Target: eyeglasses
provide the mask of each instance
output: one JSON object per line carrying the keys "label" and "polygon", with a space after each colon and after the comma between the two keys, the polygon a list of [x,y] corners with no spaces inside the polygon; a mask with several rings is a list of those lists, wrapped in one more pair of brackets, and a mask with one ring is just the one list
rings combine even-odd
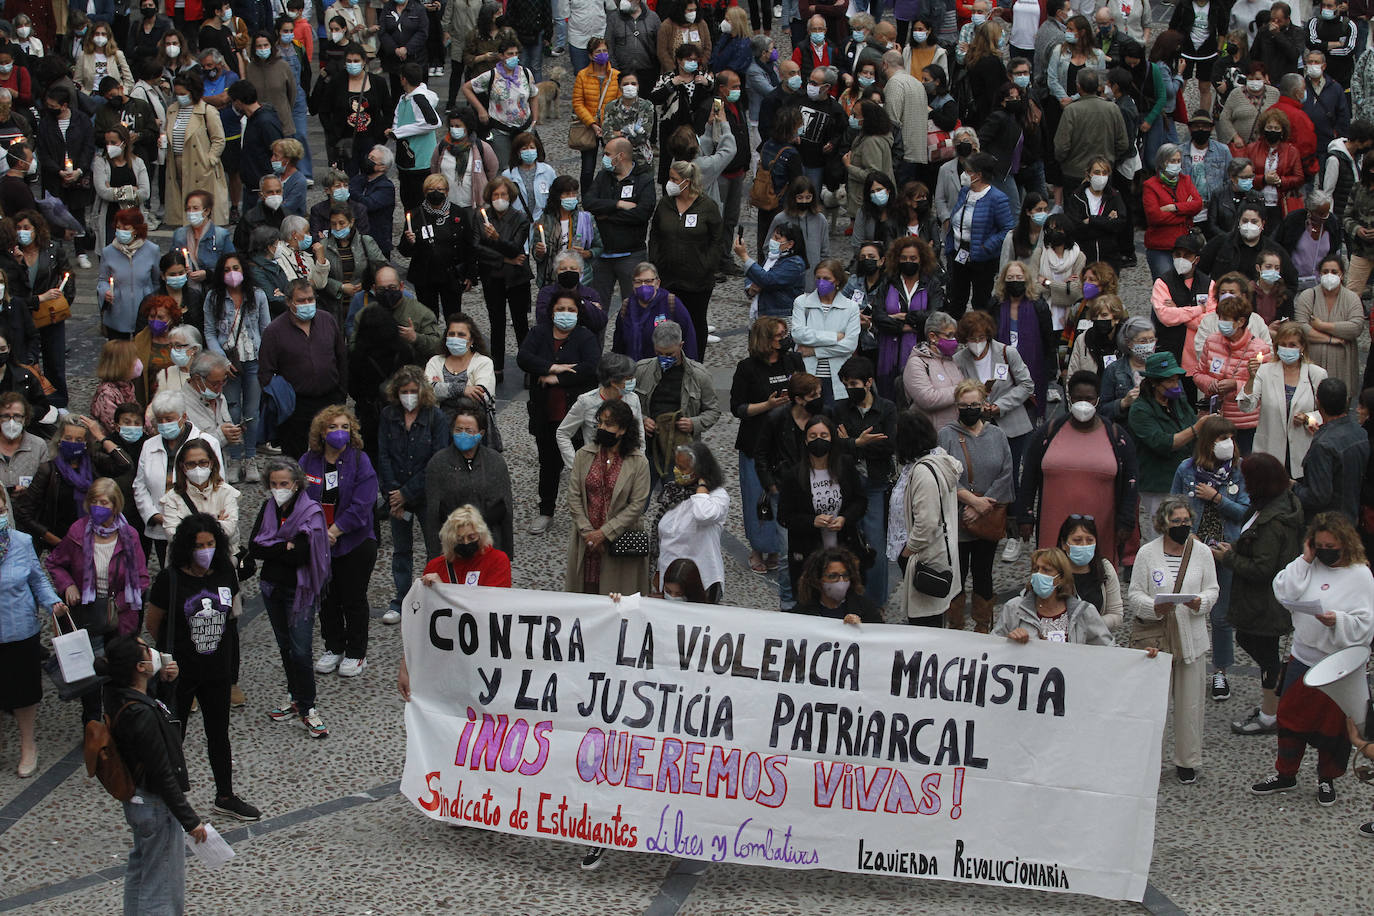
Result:
{"label": "eyeglasses", "polygon": [[851,576],[847,573],[826,573],[822,574],[821,579],[827,582],[850,581]]}
{"label": "eyeglasses", "polygon": [[209,468],[212,466],[210,461],[207,459],[203,459],[198,461],[187,461],[183,463],[183,467],[187,469],[196,468]]}

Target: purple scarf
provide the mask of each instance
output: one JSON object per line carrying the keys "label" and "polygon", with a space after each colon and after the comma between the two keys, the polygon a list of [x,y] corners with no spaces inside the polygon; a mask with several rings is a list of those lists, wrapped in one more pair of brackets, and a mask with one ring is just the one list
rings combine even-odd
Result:
{"label": "purple scarf", "polygon": [[[316,603],[331,575],[330,549],[323,511],[318,502],[302,491],[297,495],[290,515],[278,524],[275,531],[268,531],[269,519],[278,519],[278,510],[274,502],[264,511],[262,527],[253,539],[254,543],[267,547],[288,543],[300,534],[307,534],[311,557],[309,561],[297,568],[295,598],[288,621],[294,624],[305,618],[310,610]],[[264,580],[260,582],[263,593],[270,597],[272,584]]]}
{"label": "purple scarf", "polygon": [[[1023,297],[1017,311],[1017,342],[1015,348],[1022,357],[1034,382],[1036,403],[1031,406],[1031,414],[1037,419],[1044,416],[1049,377],[1044,364],[1044,350],[1040,335],[1040,325],[1033,301]],[[997,341],[1011,345],[1011,303],[1005,299],[1001,305]]]}
{"label": "purple scarf", "polygon": [[[891,396],[898,382],[898,378],[912,350],[920,342],[920,335],[911,330],[896,336],[880,334],[878,338],[878,352],[877,373],[880,393],[887,397]],[[925,285],[921,285],[905,305],[902,301],[904,291],[901,280],[890,283],[882,305],[887,315],[897,315],[912,312],[923,312],[928,310],[928,291]]]}
{"label": "purple scarf", "polygon": [[123,595],[126,606],[136,610],[142,606],[142,594],[131,562],[135,549],[142,549],[138,544],[136,533],[121,514],[115,514],[112,527],[97,530],[98,526],[88,518],[83,536],[84,571],[81,600],[84,605],[96,601],[96,577],[94,539],[97,533],[103,536],[116,533],[120,553],[116,553],[111,559],[108,580],[112,585],[116,577],[115,563],[123,556],[124,585]]}
{"label": "purple scarf", "polygon": [[91,459],[88,452],[81,456],[78,468],[72,468],[70,464],[59,456],[53,458],[53,463],[60,474],[73,489],[78,517],[85,517],[87,513],[84,504],[87,491],[94,478],[94,474]]}

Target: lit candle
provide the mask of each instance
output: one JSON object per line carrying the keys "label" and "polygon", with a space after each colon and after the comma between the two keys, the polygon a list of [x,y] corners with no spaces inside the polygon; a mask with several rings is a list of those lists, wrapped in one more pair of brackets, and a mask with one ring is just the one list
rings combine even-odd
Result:
{"label": "lit candle", "polygon": [[1258,353],[1257,359],[1259,363],[1262,364],[1266,361],[1267,355],[1264,351]]}
{"label": "lit candle", "polygon": [[483,221],[489,225],[490,221],[487,212],[485,208],[480,208],[480,211]]}
{"label": "lit candle", "polygon": [[412,223],[411,218],[411,213],[407,211],[406,216],[406,221],[407,231],[413,233]]}
{"label": "lit candle", "polygon": [[539,231],[540,239],[541,244],[546,244],[545,231],[542,222],[538,227]]}
{"label": "lit candle", "polygon": [[65,170],[70,172],[73,168],[73,164],[69,155],[65,159]]}
{"label": "lit candle", "polygon": [[62,280],[58,287],[59,291],[64,291],[67,284],[70,278],[71,274],[68,272],[64,274]]}
{"label": "lit candle", "polygon": [[193,262],[189,254],[189,248],[182,248],[181,251],[183,255],[183,258],[187,265],[188,269],[195,269]]}

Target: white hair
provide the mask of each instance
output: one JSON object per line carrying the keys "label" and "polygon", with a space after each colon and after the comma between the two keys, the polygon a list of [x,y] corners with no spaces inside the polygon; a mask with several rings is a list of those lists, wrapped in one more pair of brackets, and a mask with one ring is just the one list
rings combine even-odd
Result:
{"label": "white hair", "polygon": [[169,414],[174,414],[178,416],[185,416],[186,411],[185,400],[180,390],[164,391],[157,393],[152,400],[150,408],[154,416]]}

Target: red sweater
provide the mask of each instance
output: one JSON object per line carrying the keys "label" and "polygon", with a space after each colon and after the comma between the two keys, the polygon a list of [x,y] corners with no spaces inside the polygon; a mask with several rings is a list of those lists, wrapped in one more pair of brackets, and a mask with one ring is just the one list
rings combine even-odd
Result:
{"label": "red sweater", "polygon": [[[1145,236],[1145,247],[1150,250],[1171,250],[1179,236],[1189,231],[1194,224],[1193,217],[1204,208],[1204,202],[1188,174],[1180,173],[1175,186],[1171,188],[1165,185],[1156,174],[1143,182],[1142,195],[1147,221]],[[1177,204],[1177,211],[1164,211],[1160,208],[1170,204]]]}
{"label": "red sweater", "polygon": [[458,556],[451,565],[453,577],[450,577],[450,563],[442,556],[431,559],[424,569],[423,574],[437,574],[442,582],[508,588],[512,586],[511,566],[508,556],[502,551],[494,547],[488,547],[469,560]]}

